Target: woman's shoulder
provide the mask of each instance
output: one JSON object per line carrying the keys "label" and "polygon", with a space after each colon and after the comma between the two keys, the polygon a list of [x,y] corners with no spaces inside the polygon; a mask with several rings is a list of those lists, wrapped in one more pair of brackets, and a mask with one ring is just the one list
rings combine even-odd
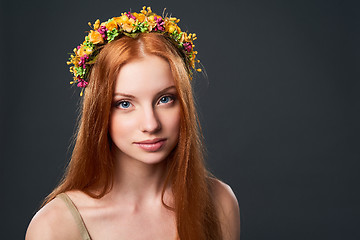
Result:
{"label": "woman's shoulder", "polygon": [[229,207],[231,207],[227,205],[234,205],[238,206],[237,198],[236,197],[233,191],[229,185],[225,183],[220,180],[215,178],[212,178],[210,179],[212,187],[212,191],[215,197],[215,200],[217,200],[225,204]]}
{"label": "woman's shoulder", "polygon": [[240,239],[240,212],[238,202],[236,197],[233,191],[229,185],[217,179],[211,178],[212,186],[212,195],[214,199],[219,218],[222,228],[224,232],[224,239]]}
{"label": "woman's shoulder", "polygon": [[81,237],[75,221],[71,213],[63,200],[59,198],[54,198],[37,212],[32,219],[28,227],[26,234],[26,240],[34,240],[32,239],[40,240],[45,239],[49,240],[64,239],[80,239]]}

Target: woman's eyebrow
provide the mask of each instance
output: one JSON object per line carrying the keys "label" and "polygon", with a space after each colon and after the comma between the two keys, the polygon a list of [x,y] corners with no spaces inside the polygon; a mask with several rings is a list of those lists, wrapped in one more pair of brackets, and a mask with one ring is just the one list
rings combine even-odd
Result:
{"label": "woman's eyebrow", "polygon": [[[118,92],[119,93],[115,93],[114,96],[121,96],[129,98],[137,98],[134,96],[129,94]],[[171,89],[175,89],[177,88],[173,85],[171,86],[170,86],[166,88],[162,89],[164,90],[159,91],[157,95],[160,95],[165,92]]]}
{"label": "woman's eyebrow", "polygon": [[136,98],[132,95],[123,93],[115,93],[114,96],[121,96],[131,98]]}
{"label": "woman's eyebrow", "polygon": [[159,91],[157,95],[160,95],[167,91],[171,89],[175,89],[176,91],[176,87],[173,85],[171,86],[170,86],[160,91]]}

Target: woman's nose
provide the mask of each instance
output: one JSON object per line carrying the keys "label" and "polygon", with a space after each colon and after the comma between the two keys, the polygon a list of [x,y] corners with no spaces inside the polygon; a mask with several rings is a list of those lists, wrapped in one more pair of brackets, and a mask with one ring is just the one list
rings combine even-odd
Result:
{"label": "woman's nose", "polygon": [[152,133],[160,130],[161,126],[160,122],[153,107],[144,109],[143,114],[143,115],[141,118],[141,125],[140,127],[141,131],[146,132]]}

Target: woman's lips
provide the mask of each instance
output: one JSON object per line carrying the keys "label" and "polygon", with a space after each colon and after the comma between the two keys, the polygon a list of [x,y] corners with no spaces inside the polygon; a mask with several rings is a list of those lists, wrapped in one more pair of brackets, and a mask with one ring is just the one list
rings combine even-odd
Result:
{"label": "woman's lips", "polygon": [[166,139],[154,139],[152,140],[148,140],[140,142],[137,142],[133,143],[135,144],[141,148],[146,151],[154,152],[157,151],[162,148],[166,141]]}

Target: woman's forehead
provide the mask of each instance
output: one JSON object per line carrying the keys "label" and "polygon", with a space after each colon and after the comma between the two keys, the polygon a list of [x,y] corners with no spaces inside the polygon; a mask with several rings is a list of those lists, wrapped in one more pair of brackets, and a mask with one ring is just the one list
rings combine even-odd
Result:
{"label": "woman's forehead", "polygon": [[143,58],[136,59],[122,66],[116,79],[115,88],[115,93],[121,92],[121,93],[141,95],[150,92],[158,92],[166,88],[174,85],[174,81],[170,67],[169,63],[161,57],[150,55]]}

